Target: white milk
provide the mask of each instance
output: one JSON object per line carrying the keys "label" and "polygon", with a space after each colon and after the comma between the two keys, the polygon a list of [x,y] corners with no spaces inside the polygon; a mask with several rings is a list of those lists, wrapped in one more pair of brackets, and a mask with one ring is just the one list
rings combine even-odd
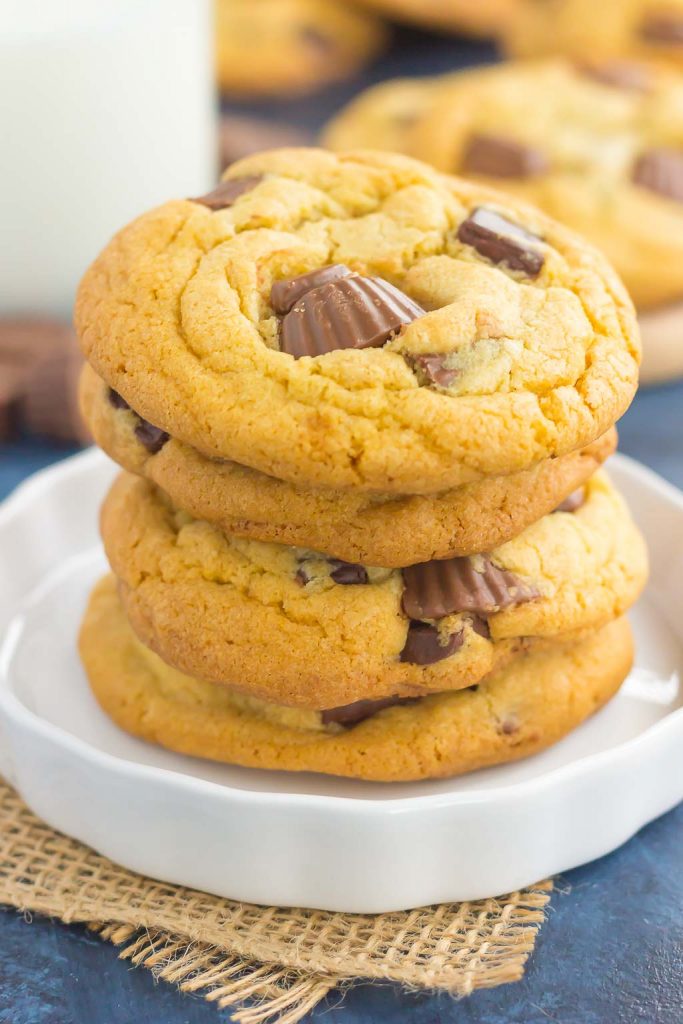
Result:
{"label": "white milk", "polygon": [[211,188],[217,176],[211,9],[209,0],[0,0],[0,314],[38,312],[69,314],[80,274],[114,232],[138,213],[169,198],[197,195]]}

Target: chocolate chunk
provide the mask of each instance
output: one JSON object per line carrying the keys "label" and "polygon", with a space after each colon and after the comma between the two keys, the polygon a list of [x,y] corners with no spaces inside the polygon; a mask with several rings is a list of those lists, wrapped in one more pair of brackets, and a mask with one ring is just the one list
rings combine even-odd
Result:
{"label": "chocolate chunk", "polygon": [[84,443],[91,440],[78,411],[77,384],[82,364],[82,359],[74,330],[65,322],[37,316],[0,317],[0,439],[4,440],[23,433],[45,436],[57,442]]}
{"label": "chocolate chunk", "polygon": [[530,277],[536,277],[540,272],[544,263],[544,255],[535,247],[541,239],[494,211],[480,206],[458,227],[457,239],[464,244],[472,246],[479,254],[497,264],[506,264],[511,270],[522,271]]}
{"label": "chocolate chunk", "polygon": [[324,33],[314,26],[304,26],[298,33],[299,37],[313,49],[318,51],[321,56],[329,57],[335,54],[337,47],[334,38],[330,35]]}
{"label": "chocolate chunk", "polygon": [[585,503],[585,490],[582,486],[574,491],[558,505],[554,512],[558,512],[573,513]]}
{"label": "chocolate chunk", "polygon": [[124,410],[130,409],[130,406],[122,396],[112,388],[109,387],[107,396],[110,403],[114,408]]}
{"label": "chocolate chunk", "polygon": [[273,309],[278,315],[284,316],[308,292],[318,287],[346,277],[352,276],[353,272],[343,264],[333,264],[293,278],[274,282],[271,289],[270,302]]}
{"label": "chocolate chunk", "polygon": [[434,384],[439,387],[446,388],[451,386],[460,373],[457,369],[449,368],[446,364],[449,356],[448,352],[443,354],[432,354],[410,355],[405,356],[414,370],[429,383]]}
{"label": "chocolate chunk", "polygon": [[363,565],[350,563],[339,560],[329,560],[330,565],[334,567],[330,573],[331,578],[338,584],[343,585],[360,585],[367,584],[369,580],[367,572]]}
{"label": "chocolate chunk", "polygon": [[339,724],[349,727],[355,725],[388,707],[415,703],[419,698],[403,698],[395,696],[373,700],[362,700],[346,705],[321,711],[321,719],[323,724]]}
{"label": "chocolate chunk", "polygon": [[403,326],[424,315],[425,311],[397,288],[380,278],[353,275],[333,281],[313,289],[302,296],[281,321],[281,350],[296,358],[321,355],[339,349],[380,347]]}
{"label": "chocolate chunk", "polygon": [[263,175],[250,175],[231,179],[221,182],[212,192],[200,197],[195,197],[191,201],[201,204],[214,211],[230,207],[242,195],[250,191],[263,180]]}
{"label": "chocolate chunk", "polygon": [[74,341],[74,345],[66,350],[54,349],[37,362],[27,373],[20,411],[23,428],[31,434],[47,437],[56,442],[85,444],[92,443],[92,438],[80,414],[78,398],[78,383],[84,359]]}
{"label": "chocolate chunk", "polygon": [[543,173],[549,169],[549,163],[545,155],[540,150],[504,136],[478,134],[472,136],[463,154],[461,167],[464,172],[506,178],[526,178]]}
{"label": "chocolate chunk", "polygon": [[486,619],[474,614],[470,621],[472,631],[485,639],[490,640],[491,636],[489,625]]}
{"label": "chocolate chunk", "polygon": [[139,417],[139,421],[134,431],[137,438],[151,454],[157,453],[169,439],[169,434],[145,420]]}
{"label": "chocolate chunk", "polygon": [[428,665],[436,663],[454,654],[462,645],[464,641],[464,630],[458,630],[449,636],[445,644],[441,643],[437,627],[424,622],[412,621],[409,626],[406,642],[400,656],[400,662],[421,665]]}
{"label": "chocolate chunk", "polygon": [[500,723],[500,732],[504,735],[512,735],[519,731],[520,726],[517,718],[513,715],[509,715]]}
{"label": "chocolate chunk", "polygon": [[645,16],[640,25],[640,36],[649,42],[676,45],[683,44],[683,16],[674,12],[663,11],[659,12],[655,10]]}
{"label": "chocolate chunk", "polygon": [[459,557],[441,561],[435,560],[403,569],[404,590],[402,602],[404,612],[412,619],[436,620],[450,614],[461,612],[472,612],[478,615],[486,615],[516,605],[530,601],[540,596],[539,591],[509,571],[496,566],[486,554],[469,557]]}
{"label": "chocolate chunk", "polygon": [[13,363],[0,362],[0,441],[4,442],[19,436],[21,431],[21,403],[26,389],[27,371],[25,367],[18,366]]}
{"label": "chocolate chunk", "polygon": [[600,83],[629,91],[646,92],[650,87],[652,80],[650,70],[644,65],[633,62],[615,60],[604,63],[580,65],[578,70],[586,76]]}
{"label": "chocolate chunk", "polygon": [[108,388],[108,399],[111,405],[116,409],[133,411],[137,421],[134,432],[138,439],[151,454],[157,453],[169,439],[169,434],[145,420],[132,410],[130,406],[122,396],[112,388]]}
{"label": "chocolate chunk", "polygon": [[633,169],[632,179],[635,184],[666,197],[683,203],[683,151],[664,148],[657,148],[644,152],[637,160]]}

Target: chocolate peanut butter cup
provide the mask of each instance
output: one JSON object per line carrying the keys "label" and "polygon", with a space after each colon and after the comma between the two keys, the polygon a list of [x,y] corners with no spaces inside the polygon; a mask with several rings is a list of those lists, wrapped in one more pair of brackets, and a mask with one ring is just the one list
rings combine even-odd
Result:
{"label": "chocolate peanut butter cup", "polygon": [[451,614],[466,612],[484,616],[540,597],[540,591],[513,573],[494,564],[486,554],[417,564],[403,570],[404,589],[402,603],[404,612],[413,620],[437,620]]}
{"label": "chocolate peanut butter cup", "polygon": [[297,358],[322,355],[338,349],[364,349],[382,346],[404,326],[425,314],[425,310],[394,286],[380,278],[355,275],[341,266],[333,266],[286,282],[277,282],[271,291],[271,303],[276,310],[289,307],[282,320],[280,334],[281,350]]}

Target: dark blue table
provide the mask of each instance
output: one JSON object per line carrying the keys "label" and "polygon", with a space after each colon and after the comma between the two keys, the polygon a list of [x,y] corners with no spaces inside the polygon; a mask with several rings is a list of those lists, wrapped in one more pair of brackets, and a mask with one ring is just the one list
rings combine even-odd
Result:
{"label": "dark blue table", "polygon": [[[480,992],[457,1004],[446,997],[409,996],[392,987],[362,986],[352,991],[333,1017],[347,1024],[624,1024],[683,1024],[683,805],[644,830],[619,851],[561,879],[524,980],[517,984]],[[0,1024],[132,1024],[138,1020],[158,1024],[210,1024],[222,1015],[199,997],[181,995],[163,983],[156,984],[149,972],[118,961],[114,948],[89,935],[84,929],[39,919],[27,923],[13,911],[0,912]],[[683,487],[683,385],[642,392],[621,424],[621,448]],[[0,450],[0,496],[5,496],[25,475],[69,453],[27,441]],[[325,1021],[322,1007],[310,1019]]]}

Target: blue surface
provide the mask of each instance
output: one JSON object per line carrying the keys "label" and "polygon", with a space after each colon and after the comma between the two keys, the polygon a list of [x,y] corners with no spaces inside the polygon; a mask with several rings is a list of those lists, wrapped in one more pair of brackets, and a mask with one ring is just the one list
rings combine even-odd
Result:
{"label": "blue surface", "polygon": [[[338,1020],[344,1024],[622,1024],[683,1024],[683,805],[644,830],[620,850],[561,879],[525,977],[520,983],[479,992],[458,1004],[444,996],[410,996],[391,986],[360,986],[349,993],[342,1005],[326,1012],[324,1007],[311,1014],[310,1021]],[[165,983],[155,983],[150,973],[118,961],[114,949],[79,928],[39,919],[29,924],[13,911],[0,912],[0,1024],[131,1024],[136,1020],[159,1024],[207,1024],[226,1016],[200,997],[181,995]],[[683,389],[682,385],[642,392],[620,424],[621,448],[683,487]],[[0,449],[0,497],[8,493],[24,476],[66,455],[68,451],[25,441]]]}

